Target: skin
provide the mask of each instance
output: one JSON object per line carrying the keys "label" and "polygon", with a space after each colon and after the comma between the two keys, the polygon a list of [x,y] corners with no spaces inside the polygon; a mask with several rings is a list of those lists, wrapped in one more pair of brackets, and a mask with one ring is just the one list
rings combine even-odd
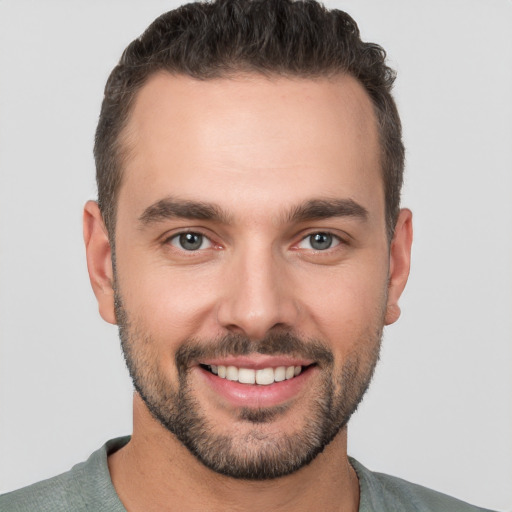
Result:
{"label": "skin", "polygon": [[[178,386],[174,355],[186,339],[214,340],[228,333],[244,334],[256,343],[275,329],[287,328],[307,338],[319,339],[332,351],[336,371],[355,353],[368,366],[378,330],[399,318],[398,301],[408,278],[412,232],[411,211],[401,210],[392,242],[386,236],[384,196],[376,121],[370,99],[357,81],[347,76],[316,80],[261,77],[254,75],[204,81],[161,73],[153,76],[139,92],[124,136],[128,155],[119,196],[115,237],[117,284],[127,313],[141,331],[151,337],[153,360],[171,385]],[[359,496],[358,480],[347,459],[347,428],[342,429],[320,455],[299,471],[278,479],[256,482],[231,479],[207,469],[151,415],[138,393],[134,394],[134,430],[131,442],[108,459],[115,488],[128,511],[247,510],[358,510]],[[85,206],[84,231],[90,277],[102,318],[115,325],[112,255],[108,237],[95,201]],[[237,408],[215,393],[195,368],[190,377],[195,399],[218,430],[237,436],[254,427],[236,419]],[[292,435],[300,429],[311,405],[311,391],[318,385],[321,369],[316,369],[287,405],[286,412],[259,427],[264,434]],[[140,220],[147,208],[168,197],[211,203],[227,214],[227,219],[166,218],[145,223]],[[317,219],[289,220],[289,212],[313,199],[353,201],[365,209],[366,217],[345,215]],[[172,236],[185,230],[203,233],[211,242],[198,251],[183,251]],[[329,232],[335,236],[336,244],[325,252],[312,249],[308,234]]]}

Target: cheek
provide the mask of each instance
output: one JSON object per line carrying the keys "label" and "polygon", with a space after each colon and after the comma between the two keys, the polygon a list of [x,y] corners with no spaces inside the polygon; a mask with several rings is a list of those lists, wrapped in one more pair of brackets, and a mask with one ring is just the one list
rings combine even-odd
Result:
{"label": "cheek", "polygon": [[191,268],[183,269],[178,269],[165,265],[138,264],[135,271],[130,272],[128,266],[124,269],[120,283],[120,290],[126,310],[131,318],[137,318],[140,325],[144,325],[153,338],[166,340],[166,343],[179,342],[186,338],[197,335],[199,327],[204,324],[205,318],[209,316],[215,302],[215,291],[218,287],[212,281],[212,276],[203,271]]}
{"label": "cheek", "polygon": [[354,267],[347,267],[342,270],[338,269],[322,280],[316,279],[315,293],[305,294],[304,306],[309,312],[311,320],[314,324],[312,328],[332,344],[333,350],[345,353],[350,352],[354,346],[368,339],[373,339],[383,326],[383,321],[386,305],[387,273],[382,270],[371,272],[371,266],[360,269]]}

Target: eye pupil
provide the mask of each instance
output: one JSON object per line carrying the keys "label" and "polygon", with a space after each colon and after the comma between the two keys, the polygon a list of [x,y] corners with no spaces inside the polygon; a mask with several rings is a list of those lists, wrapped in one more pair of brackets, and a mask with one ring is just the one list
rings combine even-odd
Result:
{"label": "eye pupil", "polygon": [[317,234],[311,235],[310,239],[311,247],[316,250],[324,250],[330,248],[332,244],[332,235],[325,233],[315,233]]}
{"label": "eye pupil", "polygon": [[201,247],[203,240],[203,236],[199,234],[195,233],[185,233],[180,235],[179,242],[182,248],[190,251],[199,249]]}

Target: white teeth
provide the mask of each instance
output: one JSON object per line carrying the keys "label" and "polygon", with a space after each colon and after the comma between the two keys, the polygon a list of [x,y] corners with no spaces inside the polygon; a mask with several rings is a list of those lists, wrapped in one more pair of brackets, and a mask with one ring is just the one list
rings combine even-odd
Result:
{"label": "white teeth", "polygon": [[241,383],[249,384],[253,384],[258,381],[257,380],[257,373],[256,371],[252,369],[240,368],[238,371],[238,381]]}
{"label": "white teeth", "polygon": [[256,383],[262,385],[269,385],[273,383],[274,383],[274,369],[272,368],[267,368],[263,369],[260,369],[256,371]]}
{"label": "white teeth", "polygon": [[290,379],[299,375],[302,371],[302,366],[282,366],[275,368],[270,367],[257,370],[245,368],[238,368],[234,366],[211,365],[210,370],[219,377],[227,379],[231,381],[237,381],[244,384],[249,384],[268,385]]}
{"label": "white teeth", "polygon": [[234,381],[238,381],[239,373],[238,368],[234,366],[228,366],[226,369],[226,378],[229,380]]}
{"label": "white teeth", "polygon": [[276,382],[280,382],[285,380],[286,376],[286,368],[283,366],[279,367],[277,367],[274,371],[274,379]]}
{"label": "white teeth", "polygon": [[293,366],[289,366],[291,367],[287,367],[286,370],[285,376],[286,380],[288,380],[294,377],[295,373],[295,367]]}

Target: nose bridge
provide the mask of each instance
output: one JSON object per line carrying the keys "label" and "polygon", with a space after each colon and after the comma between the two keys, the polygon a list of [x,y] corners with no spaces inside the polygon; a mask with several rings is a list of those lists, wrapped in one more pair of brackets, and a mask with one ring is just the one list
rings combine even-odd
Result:
{"label": "nose bridge", "polygon": [[218,312],[218,319],[224,328],[244,334],[251,338],[260,339],[274,327],[279,326],[291,326],[295,321],[296,311],[290,290],[286,286],[286,274],[284,262],[273,250],[271,244],[266,243],[262,240],[253,240],[236,250],[230,263],[229,273],[226,277],[228,285]]}

